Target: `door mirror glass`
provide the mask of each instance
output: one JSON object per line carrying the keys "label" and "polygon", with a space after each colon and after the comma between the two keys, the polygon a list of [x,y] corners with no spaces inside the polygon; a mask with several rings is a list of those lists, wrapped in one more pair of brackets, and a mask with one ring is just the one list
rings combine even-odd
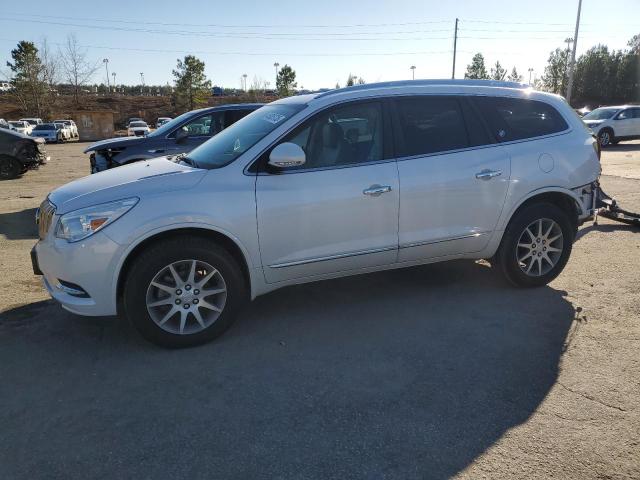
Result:
{"label": "door mirror glass", "polygon": [[268,164],[272,167],[279,168],[295,167],[304,165],[306,161],[306,156],[304,150],[298,145],[290,142],[286,142],[278,145],[270,152]]}

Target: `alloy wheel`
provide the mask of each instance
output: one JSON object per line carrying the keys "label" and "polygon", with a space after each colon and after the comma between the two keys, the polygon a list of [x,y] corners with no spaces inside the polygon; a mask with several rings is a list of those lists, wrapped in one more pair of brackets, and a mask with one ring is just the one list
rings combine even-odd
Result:
{"label": "alloy wheel", "polygon": [[154,277],[147,288],[146,301],[147,311],[154,322],[164,330],[173,334],[181,335],[198,333],[212,325],[221,315],[225,307],[227,296],[227,288],[225,280],[219,271],[209,264],[199,260],[190,259],[173,262],[161,269]]}
{"label": "alloy wheel", "polygon": [[519,238],[516,250],[516,260],[520,268],[526,275],[538,277],[545,275],[552,270],[561,258],[564,246],[564,240],[562,230],[559,224],[553,220],[546,218],[542,218],[536,220],[527,226],[521,234]]}

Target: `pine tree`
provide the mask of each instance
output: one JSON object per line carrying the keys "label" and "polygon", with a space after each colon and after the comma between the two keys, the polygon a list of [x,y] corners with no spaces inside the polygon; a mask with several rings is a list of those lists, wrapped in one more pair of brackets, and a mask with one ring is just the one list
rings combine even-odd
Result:
{"label": "pine tree", "polygon": [[481,53],[477,53],[472,59],[472,63],[468,65],[465,75],[465,79],[490,79],[486,69],[485,64],[484,57]]}

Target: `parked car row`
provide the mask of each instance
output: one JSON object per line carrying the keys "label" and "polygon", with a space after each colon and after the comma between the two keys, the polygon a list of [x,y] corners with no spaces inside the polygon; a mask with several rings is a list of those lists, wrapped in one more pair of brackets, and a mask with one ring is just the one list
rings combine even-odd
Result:
{"label": "parked car row", "polygon": [[25,135],[39,138],[43,138],[47,142],[62,142],[79,138],[79,133],[77,127],[74,121],[70,119],[55,120],[52,122],[45,123],[39,118],[25,118],[18,120],[6,121],[0,118],[0,128],[12,130]]}

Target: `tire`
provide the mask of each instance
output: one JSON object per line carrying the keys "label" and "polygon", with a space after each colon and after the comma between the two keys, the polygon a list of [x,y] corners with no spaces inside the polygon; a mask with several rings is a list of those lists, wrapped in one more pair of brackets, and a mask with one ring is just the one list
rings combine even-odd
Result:
{"label": "tire", "polygon": [[[196,237],[181,236],[157,242],[146,249],[134,261],[125,279],[123,300],[125,315],[143,337],[154,344],[168,348],[183,348],[206,343],[218,337],[230,327],[246,300],[245,282],[240,266],[228,252],[211,241]],[[221,312],[214,311],[212,307],[219,308]],[[195,261],[195,275],[193,267]]]}
{"label": "tire", "polygon": [[563,270],[570,256],[572,247],[576,232],[576,227],[566,212],[555,205],[550,203],[537,203],[525,207],[512,218],[506,229],[496,257],[502,271],[509,282],[518,287],[539,287],[547,284],[557,277]]}
{"label": "tire", "polygon": [[0,180],[5,180],[14,179],[20,176],[23,172],[23,165],[17,160],[11,157],[5,156],[0,156]]}
{"label": "tire", "polygon": [[598,134],[598,141],[603,149],[604,148],[609,146],[614,143],[617,143],[614,138],[613,131],[609,128],[603,128]]}

